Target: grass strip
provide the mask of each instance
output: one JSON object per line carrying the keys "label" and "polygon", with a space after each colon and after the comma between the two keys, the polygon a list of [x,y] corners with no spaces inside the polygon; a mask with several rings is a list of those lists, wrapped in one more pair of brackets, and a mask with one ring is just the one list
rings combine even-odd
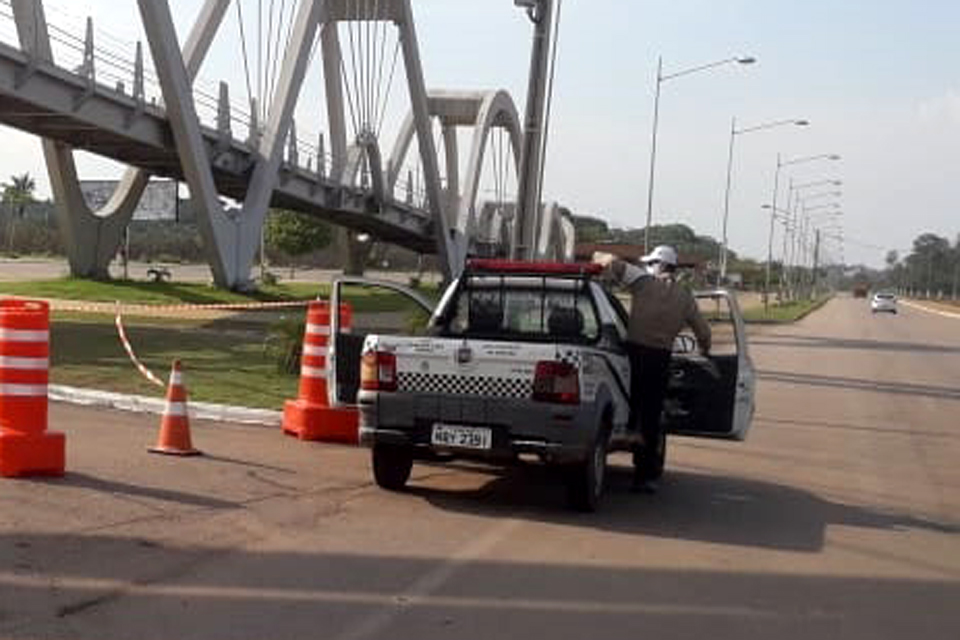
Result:
{"label": "grass strip", "polygon": [[[256,302],[279,302],[302,301],[329,297],[331,285],[314,283],[286,283],[266,286],[247,294],[216,288],[202,283],[134,281],[130,280],[96,281],[77,278],[15,282],[0,282],[0,294],[75,301],[150,305],[207,304],[242,304]],[[407,308],[409,304],[402,295],[383,290],[350,286],[345,289],[345,299],[359,312],[377,312],[398,311]],[[421,291],[428,297],[437,299],[439,295],[435,288]]]}
{"label": "grass strip", "polygon": [[[128,336],[138,356],[158,377],[165,380],[173,359],[179,358],[183,361],[186,383],[191,399],[202,401],[261,408],[281,409],[284,399],[296,397],[298,377],[277,372],[276,357],[266,348],[266,332],[232,330],[224,321],[184,321],[168,322],[127,320],[126,325]],[[93,314],[55,314],[51,326],[51,379],[53,383],[125,393],[162,397],[165,391],[150,383],[137,373],[120,344],[112,318]]]}
{"label": "grass strip", "polygon": [[796,322],[823,306],[833,296],[824,296],[815,300],[808,300],[792,301],[787,303],[772,305],[767,310],[762,306],[750,307],[743,311],[744,320],[749,323],[766,323],[775,324]]}

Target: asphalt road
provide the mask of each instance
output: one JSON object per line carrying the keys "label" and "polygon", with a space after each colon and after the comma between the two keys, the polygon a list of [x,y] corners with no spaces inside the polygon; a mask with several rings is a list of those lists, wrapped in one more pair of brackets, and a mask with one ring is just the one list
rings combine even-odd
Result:
{"label": "asphalt road", "polygon": [[535,468],[497,476],[474,469],[418,466],[409,494],[388,494],[371,486],[366,451],[294,441],[271,429],[194,423],[194,442],[208,454],[205,458],[171,459],[145,453],[156,431],[156,419],[64,406],[52,406],[51,424],[69,434],[69,475],[61,480],[0,480],[0,638],[76,638],[104,640],[304,638],[343,639],[683,638],[780,639],[798,638],[915,638],[957,640],[960,626],[960,321],[905,308],[899,316],[872,317],[863,301],[839,298],[794,328],[766,328],[752,337],[753,355],[762,374],[757,418],[746,444],[672,440],[669,469],[659,495],[629,494],[627,467],[614,474],[612,490],[602,514],[569,514],[550,476]]}

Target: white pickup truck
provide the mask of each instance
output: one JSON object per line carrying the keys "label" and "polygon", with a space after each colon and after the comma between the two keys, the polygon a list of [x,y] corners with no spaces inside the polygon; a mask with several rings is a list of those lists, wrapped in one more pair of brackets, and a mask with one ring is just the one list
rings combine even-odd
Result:
{"label": "white pickup truck", "polygon": [[[393,284],[354,279],[335,280],[331,304],[339,304],[344,285],[383,286],[406,293],[431,314],[423,336],[372,335],[350,337],[361,356],[359,379],[353,381],[356,392],[338,395],[360,406],[360,441],[371,448],[375,482],[389,490],[403,490],[415,459],[447,460],[459,457],[506,465],[531,458],[563,469],[570,505],[578,510],[595,511],[604,491],[607,454],[616,450],[633,451],[640,436],[628,430],[630,369],[624,347],[627,311],[601,279],[597,265],[472,260],[460,278],[450,285],[435,308],[418,294]],[[753,415],[755,376],[736,299],[723,290],[696,294],[699,303],[714,332],[714,349],[709,359],[699,355],[693,334],[682,334],[677,340],[664,419],[669,433],[744,440]],[[342,363],[350,350],[339,339],[340,372],[352,369]]]}

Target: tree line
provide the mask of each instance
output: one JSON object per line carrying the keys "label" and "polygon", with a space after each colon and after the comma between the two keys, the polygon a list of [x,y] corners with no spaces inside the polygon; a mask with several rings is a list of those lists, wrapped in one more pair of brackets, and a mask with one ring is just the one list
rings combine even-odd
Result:
{"label": "tree line", "polygon": [[882,282],[885,286],[898,289],[912,295],[943,298],[950,297],[957,299],[960,282],[960,233],[951,245],[949,238],[928,232],[920,235],[914,239],[911,252],[905,256],[901,256],[896,250],[888,252],[886,258],[886,269],[882,277]]}

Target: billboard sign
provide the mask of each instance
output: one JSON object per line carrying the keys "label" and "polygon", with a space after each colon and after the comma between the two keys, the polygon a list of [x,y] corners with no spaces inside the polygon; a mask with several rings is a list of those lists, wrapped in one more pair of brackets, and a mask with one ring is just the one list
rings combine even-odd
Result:
{"label": "billboard sign", "polygon": [[[151,180],[148,184],[133,215],[133,219],[139,221],[173,221],[177,219],[178,183],[172,180]],[[101,209],[110,199],[118,185],[118,180],[81,180],[80,185],[81,191],[88,206],[95,211]]]}

